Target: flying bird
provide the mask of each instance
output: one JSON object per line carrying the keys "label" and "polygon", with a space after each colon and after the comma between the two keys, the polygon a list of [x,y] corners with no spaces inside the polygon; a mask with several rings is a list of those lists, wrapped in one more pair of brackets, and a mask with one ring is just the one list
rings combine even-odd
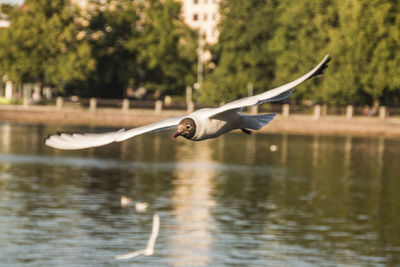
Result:
{"label": "flying bird", "polygon": [[159,232],[160,224],[160,220],[159,215],[155,214],[153,217],[152,231],[145,249],[136,251],[126,254],[115,256],[115,259],[121,260],[124,259],[128,259],[142,255],[146,256],[150,256],[154,254],[154,250],[155,242]]}
{"label": "flying bird", "polygon": [[322,74],[331,58],[327,54],[322,61],[309,72],[297,79],[289,83],[257,95],[247,97],[233,101],[217,108],[204,108],[193,112],[185,116],[168,118],[157,122],[128,130],[123,129],[114,132],[81,134],[75,133],[62,133],[50,136],[45,141],[46,145],[60,149],[71,150],[102,146],[114,142],[120,142],[138,135],[150,132],[165,130],[177,126],[177,131],[173,134],[173,138],[180,136],[193,141],[199,141],[217,137],[233,130],[238,129],[247,134],[251,134],[252,130],[258,130],[270,122],[275,117],[276,113],[257,115],[249,115],[241,113],[244,107],[259,105],[268,102],[279,101],[288,98],[293,92],[295,87],[307,80],[311,78]]}

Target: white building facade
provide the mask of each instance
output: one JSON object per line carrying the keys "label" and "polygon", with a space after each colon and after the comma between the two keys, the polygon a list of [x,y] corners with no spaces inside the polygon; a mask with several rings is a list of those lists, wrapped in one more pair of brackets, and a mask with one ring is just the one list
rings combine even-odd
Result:
{"label": "white building facade", "polygon": [[182,15],[185,23],[189,26],[194,29],[198,29],[204,35],[205,39],[208,44],[214,44],[218,42],[219,32],[217,28],[218,23],[220,18],[219,13],[219,0],[177,0],[182,3]]}

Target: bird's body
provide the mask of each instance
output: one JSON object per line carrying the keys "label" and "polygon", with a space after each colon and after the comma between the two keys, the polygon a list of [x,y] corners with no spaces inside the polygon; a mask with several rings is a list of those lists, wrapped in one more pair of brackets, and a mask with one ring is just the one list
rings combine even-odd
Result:
{"label": "bird's body", "polygon": [[199,141],[217,137],[221,135],[236,129],[240,129],[245,133],[250,134],[252,130],[258,130],[270,122],[276,114],[250,115],[241,113],[244,107],[259,105],[263,103],[283,100],[289,97],[296,86],[313,77],[320,75],[326,67],[330,59],[328,54],[315,68],[299,78],[282,86],[276,88],[257,95],[247,97],[233,101],[217,108],[205,108],[201,109],[182,117],[172,117],[158,122],[131,129],[127,131],[123,129],[117,132],[104,133],[98,134],[67,134],[63,133],[51,136],[46,139],[46,145],[61,149],[80,149],[99,146],[108,144],[112,142],[119,142],[144,133],[158,131],[178,126],[178,128],[172,138],[182,136],[191,141]]}
{"label": "bird's body", "polygon": [[208,113],[211,109],[205,108],[194,112],[186,117],[193,119],[196,125],[196,131],[194,136],[189,140],[199,141],[211,138],[215,138],[236,128],[240,119],[240,115],[237,113],[229,113],[225,118],[210,118],[203,115]]}
{"label": "bird's body", "polygon": [[241,113],[235,110],[230,110],[213,117],[208,117],[207,114],[214,109],[206,109],[201,109],[187,116],[187,118],[193,119],[196,125],[196,131],[194,136],[189,140],[196,141],[200,141],[208,139],[217,137],[224,134],[236,129],[245,129],[249,128],[253,130],[257,130],[270,121],[275,115],[275,113],[262,115],[256,115],[252,116]]}

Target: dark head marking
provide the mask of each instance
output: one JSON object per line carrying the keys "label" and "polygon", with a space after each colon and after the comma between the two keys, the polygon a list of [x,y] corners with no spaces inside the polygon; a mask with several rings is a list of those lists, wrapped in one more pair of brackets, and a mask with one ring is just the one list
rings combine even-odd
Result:
{"label": "dark head marking", "polygon": [[174,133],[173,138],[175,138],[179,136],[182,136],[186,138],[186,139],[190,139],[195,135],[196,131],[196,125],[194,120],[190,118],[186,118],[182,120],[181,120],[178,125],[178,130]]}

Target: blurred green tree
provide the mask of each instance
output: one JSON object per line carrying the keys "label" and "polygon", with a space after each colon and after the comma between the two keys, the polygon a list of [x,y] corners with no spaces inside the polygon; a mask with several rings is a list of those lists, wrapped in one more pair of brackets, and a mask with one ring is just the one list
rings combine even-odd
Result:
{"label": "blurred green tree", "polygon": [[216,67],[210,74],[206,76],[202,86],[201,92],[203,101],[217,103],[225,100],[225,102],[248,95],[248,87],[253,88],[255,94],[270,88],[270,84],[274,77],[275,61],[275,57],[271,48],[270,50],[270,42],[274,35],[277,28],[277,17],[280,13],[276,11],[279,1],[271,0],[240,0],[234,1],[222,0],[220,4],[220,10],[221,20],[219,25],[220,35],[218,44],[213,49],[215,59]]}
{"label": "blurred green tree", "polygon": [[193,84],[196,62],[194,41],[195,37],[193,32],[183,22],[180,16],[181,4],[172,0],[160,1],[156,0],[134,1],[123,0],[108,6],[98,7],[90,14],[91,18],[88,29],[90,42],[96,63],[96,70],[89,76],[87,81],[75,86],[77,94],[88,96],[111,97],[125,97],[127,87],[135,88],[144,87],[151,93],[158,92],[158,97],[162,94],[182,94],[187,85]]}
{"label": "blurred green tree", "polygon": [[9,14],[15,9],[19,7],[18,6],[10,4],[4,3],[3,2],[0,6],[0,9],[1,13],[8,15]]}
{"label": "blurred green tree", "polygon": [[73,21],[77,13],[62,0],[26,0],[23,6],[12,11],[9,16],[11,25],[2,36],[0,40],[0,53],[2,69],[5,71],[9,79],[18,84],[27,83],[38,83],[42,86],[54,86],[62,89],[64,83],[77,80],[84,80],[86,76],[94,67],[94,62],[91,56],[91,50],[89,44],[84,40],[77,40],[76,35],[79,26]]}
{"label": "blurred green tree", "polygon": [[133,50],[138,45],[138,63],[145,70],[138,81],[148,89],[159,92],[156,94],[184,94],[186,86],[191,85],[195,82],[196,64],[196,48],[197,40],[195,32],[189,29],[180,16],[181,10],[181,4],[173,0],[160,1],[158,0],[147,0],[148,8],[143,19],[143,27],[141,37],[137,43],[131,41],[126,46]]}
{"label": "blurred green tree", "polygon": [[346,0],[340,1],[322,0],[293,2],[289,0],[283,0],[278,2],[263,0],[253,1],[222,1],[220,10],[222,18],[219,26],[220,32],[219,43],[213,49],[217,66],[213,72],[206,77],[203,86],[203,100],[213,102],[226,101],[245,96],[247,92],[247,82],[253,82],[255,93],[266,90],[293,80],[313,67],[325,54],[330,53],[333,59],[323,78],[310,81],[295,89],[294,99],[307,99],[315,102],[344,105],[350,103],[359,104],[372,103],[376,106],[381,100],[393,104],[393,97],[400,94],[400,77],[397,73],[400,63],[398,48],[400,44],[400,7],[397,1],[375,0],[367,2],[360,0]]}
{"label": "blurred green tree", "polygon": [[[222,0],[220,4],[221,21],[219,25],[220,35],[219,42],[212,48],[214,69],[207,69],[201,92],[203,101],[216,103],[246,96],[250,88],[258,93],[293,80],[314,66],[326,53],[330,53],[333,59],[323,78],[316,79],[298,87],[294,94],[295,98],[335,104],[393,103],[393,95],[399,99],[400,77],[397,73],[400,66],[400,54],[397,50],[400,45],[400,5],[394,0],[343,0],[339,1],[323,0],[293,2],[289,0]],[[181,4],[173,0],[109,1],[85,12],[79,11],[64,0],[26,0],[22,7],[4,6],[3,11],[8,13],[11,23],[9,29],[0,29],[0,72],[16,83],[37,82],[43,86],[48,85],[82,96],[124,97],[127,87],[144,87],[157,96],[165,94],[183,94],[185,87],[195,82],[197,35],[184,24],[180,15]]]}
{"label": "blurred green tree", "polygon": [[[342,83],[340,84],[348,88],[341,88],[341,90],[351,89],[349,87],[357,88],[357,96],[364,96],[363,102],[372,103],[378,107],[380,100],[384,99],[384,94],[390,92],[400,92],[400,77],[397,72],[400,68],[400,54],[397,49],[400,47],[400,8],[398,1],[376,0],[366,2],[364,1],[346,0],[336,4],[339,12],[340,26],[335,33],[332,46],[338,50],[338,62],[347,69],[349,73]],[[354,99],[359,100],[356,96]]]}
{"label": "blurred green tree", "polygon": [[[276,56],[273,86],[278,86],[284,84],[293,80],[304,74],[317,64],[329,51],[329,45],[331,41],[330,35],[330,31],[337,26],[337,13],[330,0],[300,1],[295,3],[289,0],[280,1],[278,11],[280,14],[277,21],[278,25],[277,29],[270,46]],[[321,83],[325,78],[325,76],[329,76],[331,67],[326,70],[323,80],[315,79],[297,87],[294,93],[294,98],[301,99],[310,99],[316,102],[326,102],[326,96],[321,88]]]}
{"label": "blurred green tree", "polygon": [[[396,73],[400,66],[399,54],[396,49],[400,44],[399,33],[400,35],[399,6],[397,1],[374,0],[368,2],[357,0],[345,0],[341,1],[334,1],[330,5],[335,11],[335,23],[328,28],[329,41],[327,47],[334,58],[323,80],[320,92],[324,101],[329,103],[342,105],[350,103],[359,104],[373,104],[376,108],[379,104],[380,100],[384,100],[388,92],[392,95],[400,92],[400,77]],[[393,103],[393,98],[386,103]]]}
{"label": "blurred green tree", "polygon": [[82,96],[89,97],[102,97],[106,98],[123,97],[129,80],[136,79],[135,75],[137,67],[136,50],[131,51],[126,48],[126,43],[130,40],[139,38],[140,34],[139,22],[140,18],[139,13],[136,9],[141,7],[125,0],[123,1],[114,2],[112,6],[108,4],[92,3],[92,8],[88,10],[88,14],[81,18],[84,24],[89,24],[85,30],[84,39],[88,40],[95,62],[95,69],[87,78],[80,83],[73,83],[68,86],[69,92]]}

